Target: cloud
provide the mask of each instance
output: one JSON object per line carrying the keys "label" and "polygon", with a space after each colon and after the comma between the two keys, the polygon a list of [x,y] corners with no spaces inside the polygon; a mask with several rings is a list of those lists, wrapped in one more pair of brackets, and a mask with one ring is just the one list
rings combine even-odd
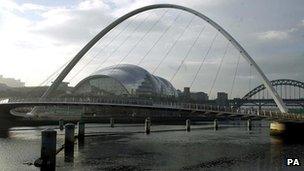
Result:
{"label": "cloud", "polygon": [[289,36],[288,32],[283,31],[279,31],[271,30],[272,31],[268,31],[260,33],[257,34],[258,38],[258,39],[263,40],[283,40],[288,38]]}
{"label": "cloud", "polygon": [[303,32],[304,20],[302,20],[299,22],[294,26],[288,29],[284,30],[271,30],[263,32],[257,33],[256,34],[257,38],[260,40],[272,41],[283,40],[291,39],[297,37],[303,37]]}
{"label": "cloud", "polygon": [[[112,0],[114,1],[110,1],[118,8],[112,13],[114,15],[112,16],[118,17],[126,13],[136,9],[147,5],[158,4],[174,4],[186,6],[191,8],[202,7],[206,8],[210,7],[214,8],[222,5],[228,3],[227,1],[223,0],[191,0],[191,2],[183,0],[144,0],[146,1],[140,0]],[[232,2],[236,0],[232,0],[228,2]]]}
{"label": "cloud", "polygon": [[77,5],[76,9],[85,10],[99,9],[103,9],[108,8],[108,5],[102,1],[98,0],[86,0],[81,2]]}
{"label": "cloud", "polygon": [[16,11],[24,13],[30,11],[45,11],[51,8],[46,6],[30,3],[25,3],[20,5],[14,2],[15,1],[6,0],[2,0],[0,6],[0,7],[2,10],[11,11]]}
{"label": "cloud", "polygon": [[22,4],[19,9],[19,10],[23,12],[30,11],[45,11],[51,8],[45,6],[29,3],[24,3],[26,4]]}
{"label": "cloud", "polygon": [[76,44],[84,42],[82,41],[87,41],[106,25],[110,21],[113,19],[108,13],[109,9],[109,6],[101,1],[92,0],[88,1],[84,1],[75,6],[67,7],[57,7],[41,13],[40,15],[42,18],[41,20],[33,24],[29,30],[33,33],[39,34],[47,37],[60,44],[67,44],[65,43]]}

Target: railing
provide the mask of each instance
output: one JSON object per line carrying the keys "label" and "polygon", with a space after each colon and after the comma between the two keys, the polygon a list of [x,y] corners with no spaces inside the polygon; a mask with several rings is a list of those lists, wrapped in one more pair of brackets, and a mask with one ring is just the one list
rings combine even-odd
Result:
{"label": "railing", "polygon": [[187,103],[168,101],[156,101],[147,99],[125,98],[106,98],[84,97],[70,97],[68,98],[49,98],[41,100],[40,98],[23,98],[25,99],[17,98],[12,98],[0,99],[0,104],[3,103],[35,103],[39,102],[44,103],[50,102],[79,103],[89,103],[98,104],[102,103],[106,104],[129,105],[151,106],[155,107],[168,108],[184,110],[201,111],[213,112],[220,113],[225,113],[233,115],[243,115],[263,117],[270,118],[282,119],[291,120],[289,119],[298,120],[304,120],[304,115],[290,113],[286,114],[276,111],[267,110],[263,110],[259,111],[260,110],[246,109],[235,109],[231,107],[219,106],[200,104],[191,103]]}
{"label": "railing", "polygon": [[7,98],[0,98],[0,104],[3,103],[8,103],[9,101],[9,99]]}

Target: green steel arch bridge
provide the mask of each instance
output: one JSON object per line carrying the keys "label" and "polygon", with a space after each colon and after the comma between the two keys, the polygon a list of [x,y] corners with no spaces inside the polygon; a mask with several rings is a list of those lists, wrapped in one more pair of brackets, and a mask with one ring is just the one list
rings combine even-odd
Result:
{"label": "green steel arch bridge", "polygon": [[[278,80],[273,80],[272,79],[271,84],[275,89],[283,100],[284,103],[289,107],[298,107],[303,109],[304,107],[304,100],[301,96],[304,92],[304,82],[299,81],[290,79],[276,79]],[[235,99],[230,102],[233,107],[238,108],[243,106],[252,107],[257,107],[261,110],[262,107],[274,107],[276,106],[274,101],[269,96],[265,86],[262,84],[249,91],[243,98],[239,99]]]}

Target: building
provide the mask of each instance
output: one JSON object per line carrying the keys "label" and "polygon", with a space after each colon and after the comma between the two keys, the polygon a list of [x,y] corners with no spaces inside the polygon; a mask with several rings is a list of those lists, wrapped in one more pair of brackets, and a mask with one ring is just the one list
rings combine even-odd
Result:
{"label": "building", "polygon": [[182,97],[180,98],[184,100],[182,101],[191,101],[196,103],[200,103],[205,102],[209,100],[208,94],[203,92],[192,92],[190,91],[190,87],[184,87],[184,91],[183,92],[179,92],[179,97]]}
{"label": "building", "polygon": [[205,102],[209,100],[208,94],[203,92],[192,92],[190,96],[191,98],[192,99],[197,102]]}
{"label": "building", "polygon": [[21,80],[17,80],[13,78],[4,78],[1,74],[0,76],[0,84],[4,84],[8,86],[9,87],[24,87],[25,85],[25,83],[20,81]]}
{"label": "building", "polygon": [[187,99],[191,97],[190,94],[190,87],[184,87],[184,90],[183,95],[185,99]]}
{"label": "building", "polygon": [[227,93],[223,92],[218,92],[217,95],[216,101],[217,105],[222,106],[229,106],[228,95]]}
{"label": "building", "polygon": [[139,66],[127,64],[117,65],[108,67],[101,69],[96,72],[85,78],[76,85],[72,93],[78,95],[103,96],[133,96],[140,97],[138,96],[161,97],[177,97],[177,92],[170,82],[163,78],[151,74],[147,71]]}

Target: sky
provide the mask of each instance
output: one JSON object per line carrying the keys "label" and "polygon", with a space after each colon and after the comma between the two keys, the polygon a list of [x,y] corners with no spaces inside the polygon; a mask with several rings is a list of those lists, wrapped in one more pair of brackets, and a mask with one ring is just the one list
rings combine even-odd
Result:
{"label": "sky", "polygon": [[[182,5],[198,11],[215,21],[232,35],[246,50],[261,68],[270,80],[279,79],[292,79],[304,81],[303,67],[304,63],[304,1],[300,0],[257,0],[253,1],[243,0],[147,0],[42,0],[0,0],[0,75],[21,79],[28,86],[40,85],[47,78],[76,55],[86,43],[90,41],[94,36],[109,24],[119,17],[137,8],[152,4],[167,3]],[[140,66],[153,73],[154,69],[159,65],[154,74],[169,79],[178,90],[190,85],[204,57],[207,57],[191,88],[194,91],[204,91],[214,96],[217,91],[231,92],[232,82],[236,68],[239,54],[233,46],[227,44],[227,40],[221,35],[217,36],[213,45],[209,46],[217,31],[199,18],[187,13],[171,9],[157,9],[133,17],[119,25],[97,43],[74,68],[64,81],[68,81],[73,85],[77,84],[81,79],[104,67],[122,63],[137,64],[147,54]],[[240,97],[253,88],[262,83],[254,69],[241,57],[236,73],[235,85],[232,92],[234,97]],[[151,51],[146,53],[168,27],[168,30]],[[44,84],[50,84],[55,75]],[[205,54],[211,46],[210,54]],[[221,68],[217,76],[216,78],[217,69]],[[223,57],[223,62],[220,68],[220,62]]]}

